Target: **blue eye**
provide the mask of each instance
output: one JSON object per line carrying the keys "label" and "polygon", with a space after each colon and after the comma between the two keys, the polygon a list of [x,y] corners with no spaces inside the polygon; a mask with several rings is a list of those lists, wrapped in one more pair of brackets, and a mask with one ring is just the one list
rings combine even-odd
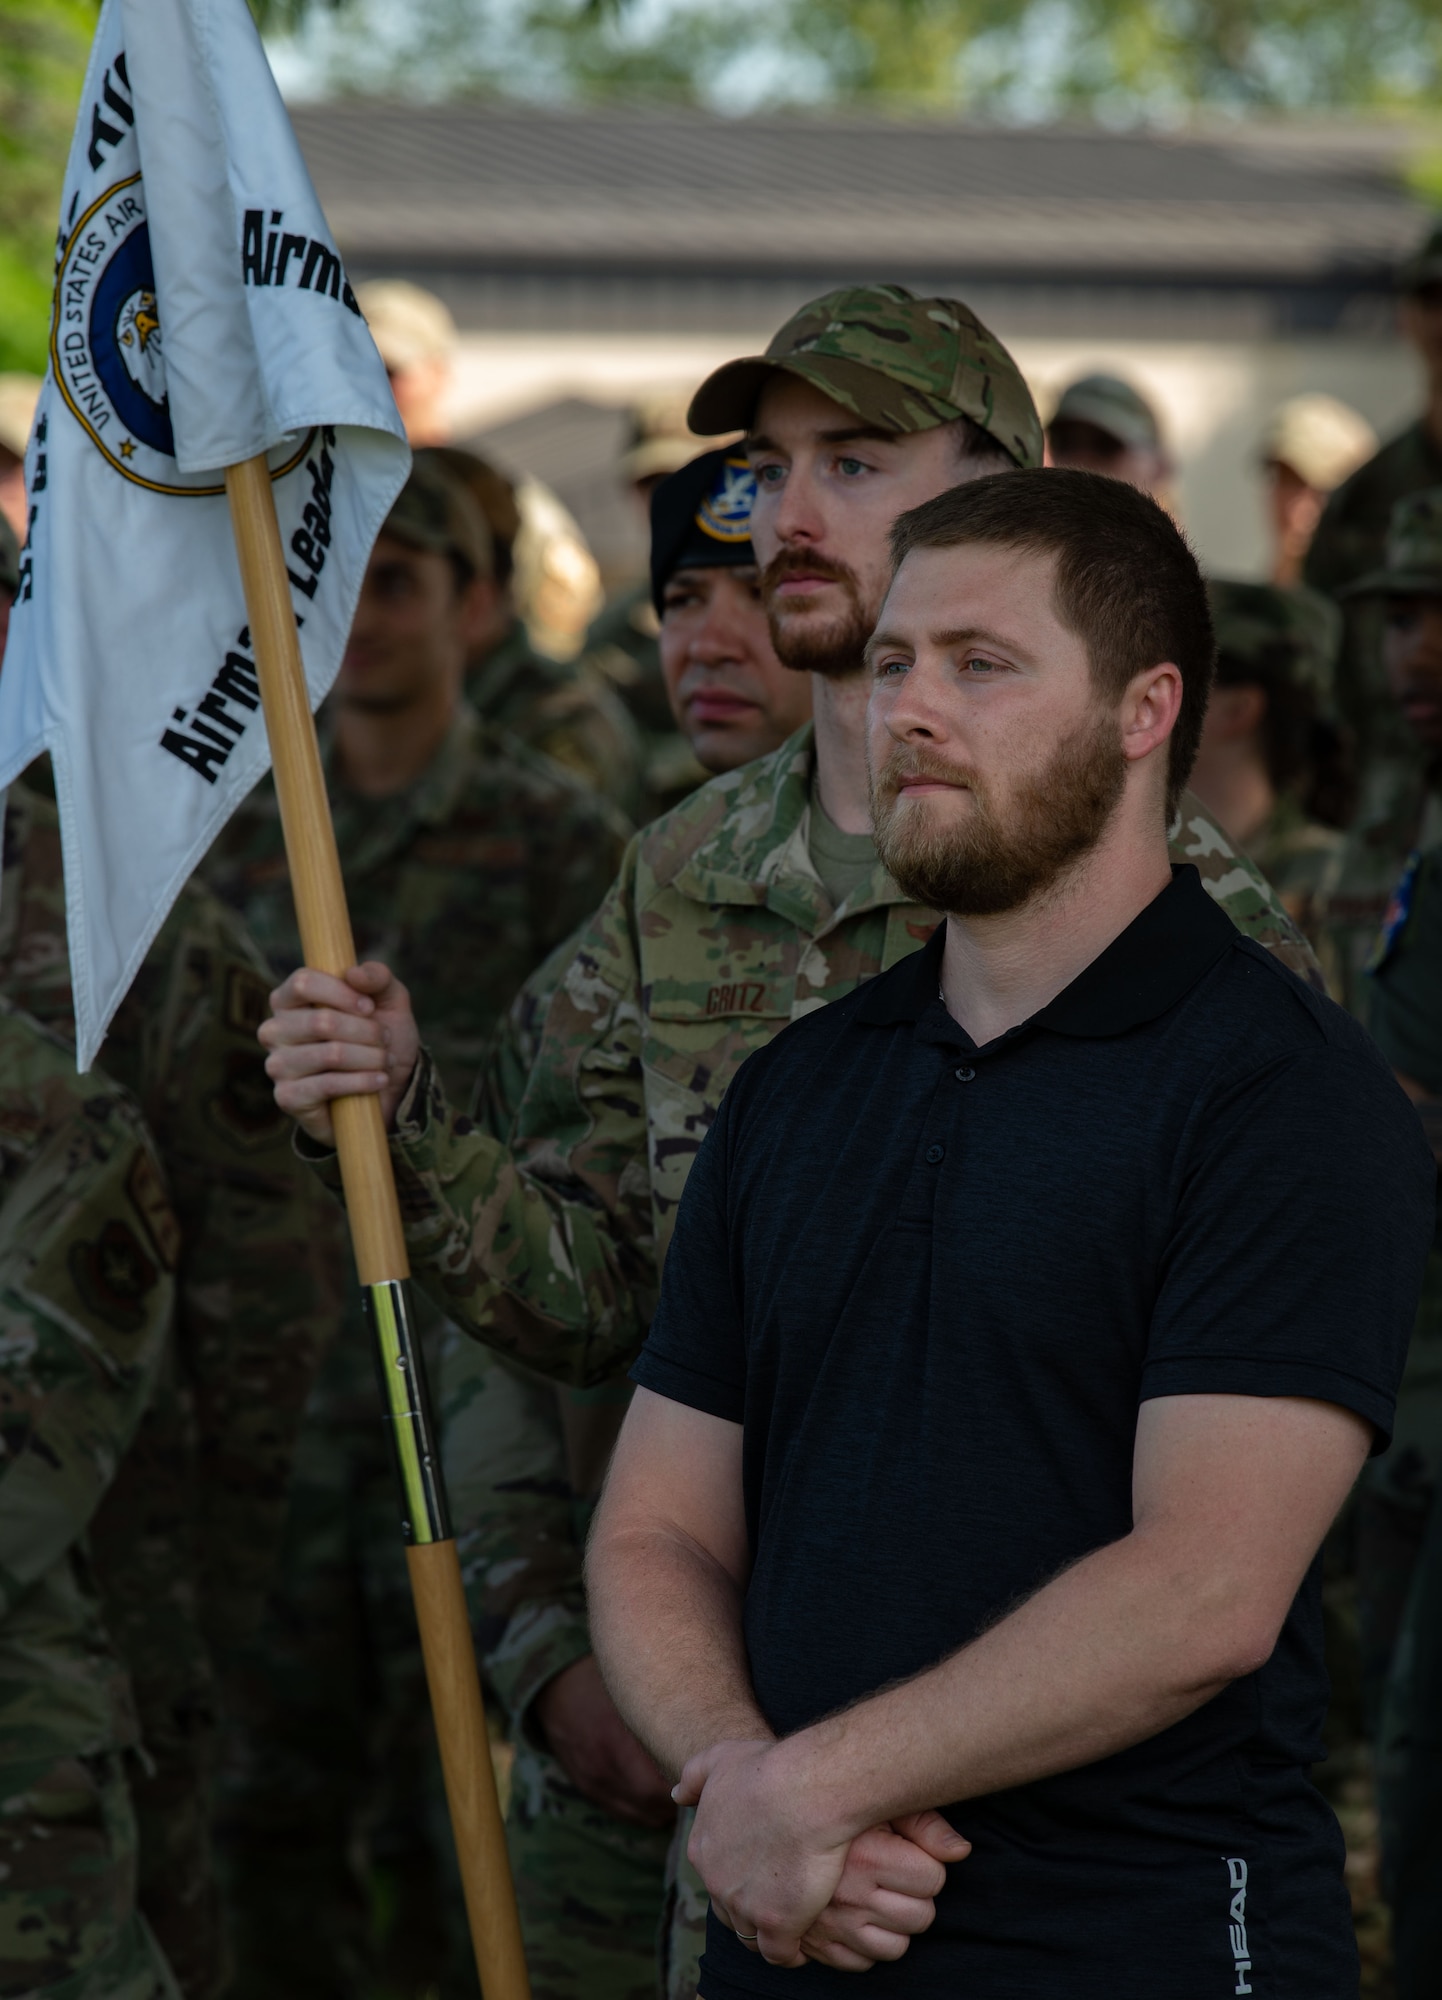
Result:
{"label": "blue eye", "polygon": [[866,469],[862,462],[857,459],[847,457],[837,460],[839,469],[849,477]]}

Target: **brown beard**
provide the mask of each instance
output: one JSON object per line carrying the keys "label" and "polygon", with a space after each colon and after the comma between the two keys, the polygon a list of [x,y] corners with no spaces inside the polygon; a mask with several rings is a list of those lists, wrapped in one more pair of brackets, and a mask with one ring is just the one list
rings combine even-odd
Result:
{"label": "brown beard", "polygon": [[[851,679],[862,671],[864,650],[876,620],[863,609],[859,581],[849,568],[833,559],[807,555],[785,547],[765,567],[759,580],[773,645],[784,666],[799,672],[811,672],[833,679]],[[794,575],[822,576],[841,585],[846,601],[846,610],[825,629],[779,615],[774,593],[781,582]]]}
{"label": "brown beard", "polygon": [[[921,905],[961,916],[992,916],[1020,907],[1047,889],[1100,839],[1123,792],[1127,766],[1114,715],[1102,714],[1082,726],[1059,745],[1042,771],[1017,786],[1004,824],[975,775],[924,752],[899,747],[870,784],[878,854],[900,888]],[[974,803],[962,824],[932,825],[921,801],[898,807],[899,785],[918,776],[968,784]]]}

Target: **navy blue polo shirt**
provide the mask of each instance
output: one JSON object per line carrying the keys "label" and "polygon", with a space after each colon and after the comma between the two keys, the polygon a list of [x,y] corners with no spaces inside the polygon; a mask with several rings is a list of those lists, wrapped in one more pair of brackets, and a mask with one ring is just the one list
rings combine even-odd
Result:
{"label": "navy blue polo shirt", "polygon": [[[687,1181],[652,1334],[633,1372],[647,1389],[744,1426],[744,1501],[753,1560],[743,1619],[755,1691],[773,1728],[788,1733],[953,1651],[1075,1559],[1128,1533],[1137,1406],[1156,1395],[1216,1393],[1321,1398],[1358,1412],[1385,1444],[1432,1223],[1433,1167],[1416,1115],[1360,1027],[1240,933],[1185,869],[1061,995],[1023,1024],[978,1050],[937,997],[943,936],[848,997],[795,1023],[739,1070]],[[1253,1993],[1272,2000],[1343,2000],[1359,1979],[1336,1820],[1309,1780],[1327,1700],[1315,1564],[1268,1663],[1162,1734],[1087,1768],[945,1808],[975,1851],[949,1871],[934,1926],[899,1963],[866,1974],[867,2000],[905,1994],[937,2000],[1187,2000]],[[770,1968],[712,1918],[700,1989],[705,1998],[854,1996],[854,1974]]]}

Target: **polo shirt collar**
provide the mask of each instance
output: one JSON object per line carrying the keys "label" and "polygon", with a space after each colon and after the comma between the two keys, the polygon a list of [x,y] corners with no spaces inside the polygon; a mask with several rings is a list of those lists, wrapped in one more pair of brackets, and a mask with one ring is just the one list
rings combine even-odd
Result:
{"label": "polo shirt collar", "polygon": [[[1238,935],[1229,917],[1208,894],[1194,865],[1173,865],[1171,881],[1113,942],[1050,1002],[1011,1033],[1038,1027],[1078,1038],[1097,1038],[1123,1033],[1165,1013],[1193,988]],[[932,1007],[944,1012],[938,994],[946,927],[942,923],[926,946],[863,989],[857,1018],[874,1026],[920,1021]],[[964,1032],[946,1015],[952,1035]]]}

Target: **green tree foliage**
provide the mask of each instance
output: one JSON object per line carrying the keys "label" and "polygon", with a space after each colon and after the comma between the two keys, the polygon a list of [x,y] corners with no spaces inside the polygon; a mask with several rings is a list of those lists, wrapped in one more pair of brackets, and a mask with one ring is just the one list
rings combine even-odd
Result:
{"label": "green tree foliage", "polygon": [[1442,8],[1437,0],[1016,0],[253,0],[267,27],[310,35],[321,73],[342,88],[383,88],[388,77],[436,94],[486,87],[547,96],[662,95],[732,106],[796,103],[853,103],[1040,116],[1076,109],[1124,119],[1212,107],[1232,109],[1435,108],[1442,99]]}
{"label": "green tree foliage", "polygon": [[85,0],[0,0],[0,369],[43,369],[47,335],[53,255],[60,187],[97,10]]}

